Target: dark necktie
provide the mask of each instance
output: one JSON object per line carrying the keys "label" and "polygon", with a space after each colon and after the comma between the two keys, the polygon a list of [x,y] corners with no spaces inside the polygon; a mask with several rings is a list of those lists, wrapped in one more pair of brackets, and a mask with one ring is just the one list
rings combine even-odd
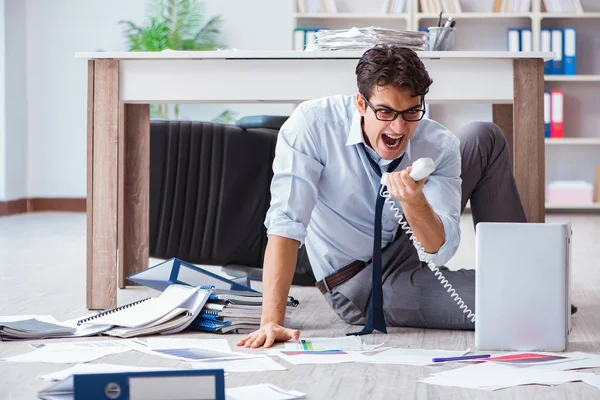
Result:
{"label": "dark necktie", "polygon": [[[381,247],[382,237],[382,211],[385,198],[378,194],[387,187],[381,184],[376,195],[377,199],[376,202],[374,226],[374,235],[372,269],[372,291],[367,322],[362,331],[348,334],[349,335],[362,335],[372,333],[375,329],[383,333],[387,333],[383,307],[382,276],[382,251]],[[382,176],[379,165],[372,159],[363,144],[362,148],[374,172],[380,177]],[[387,172],[393,172],[401,161],[404,155],[392,161],[387,168]]]}

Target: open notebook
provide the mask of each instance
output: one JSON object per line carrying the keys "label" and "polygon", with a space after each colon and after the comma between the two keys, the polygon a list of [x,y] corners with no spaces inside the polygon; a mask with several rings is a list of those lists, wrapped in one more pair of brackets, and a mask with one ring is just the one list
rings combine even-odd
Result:
{"label": "open notebook", "polygon": [[168,287],[157,297],[147,298],[79,320],[77,324],[105,325],[111,327],[104,334],[125,338],[144,335],[162,333],[175,333],[187,328],[198,315],[209,297],[211,291],[202,288],[175,284]]}

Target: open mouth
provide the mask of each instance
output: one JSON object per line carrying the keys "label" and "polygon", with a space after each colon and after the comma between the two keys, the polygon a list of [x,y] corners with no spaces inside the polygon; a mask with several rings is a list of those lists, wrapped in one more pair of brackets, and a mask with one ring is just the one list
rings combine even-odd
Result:
{"label": "open mouth", "polygon": [[404,135],[395,135],[387,134],[383,133],[382,136],[383,141],[387,148],[392,149],[397,149],[400,145],[401,142]]}

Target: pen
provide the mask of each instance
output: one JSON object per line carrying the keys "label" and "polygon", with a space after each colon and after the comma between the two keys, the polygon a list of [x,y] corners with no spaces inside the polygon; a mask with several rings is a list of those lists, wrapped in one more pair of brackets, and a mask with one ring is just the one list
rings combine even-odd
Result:
{"label": "pen", "polygon": [[441,12],[440,12],[438,20],[438,25],[436,26],[441,27],[441,23],[443,11]]}
{"label": "pen", "polygon": [[479,359],[488,358],[492,356],[488,354],[483,354],[481,355],[460,356],[456,357],[440,358],[434,358],[433,357],[432,362],[438,362],[455,361],[459,361],[477,359]]}

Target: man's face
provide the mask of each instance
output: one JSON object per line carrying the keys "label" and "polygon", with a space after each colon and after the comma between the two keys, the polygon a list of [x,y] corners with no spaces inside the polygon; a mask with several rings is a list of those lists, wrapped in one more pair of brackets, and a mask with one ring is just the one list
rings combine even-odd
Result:
{"label": "man's face", "polygon": [[[412,110],[405,114],[408,119],[414,119],[420,116],[421,104],[421,96],[411,96],[410,89],[403,89],[399,90],[391,86],[376,86],[370,99],[365,99],[360,92],[357,96],[357,108],[363,119],[363,135],[366,143],[376,151],[383,159],[390,160],[398,158],[405,148],[409,140],[417,128],[418,121],[408,122],[400,114],[394,121],[384,121],[377,119],[374,109],[379,111],[379,117],[389,118],[393,117],[396,111]],[[369,102],[373,108],[369,107]]]}

